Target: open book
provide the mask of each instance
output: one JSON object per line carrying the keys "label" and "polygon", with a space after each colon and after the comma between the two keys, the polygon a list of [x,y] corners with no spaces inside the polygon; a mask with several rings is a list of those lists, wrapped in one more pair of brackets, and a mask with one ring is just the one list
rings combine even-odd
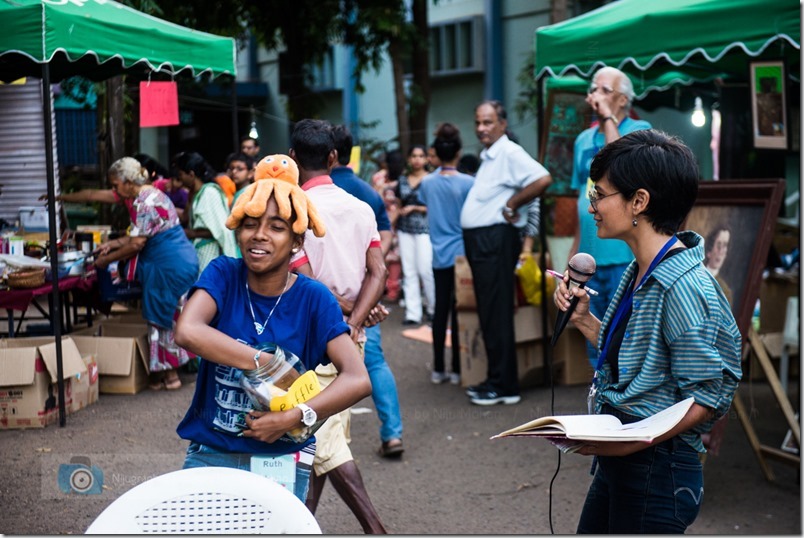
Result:
{"label": "open book", "polygon": [[611,415],[571,415],[542,417],[495,435],[491,439],[512,436],[541,437],[546,438],[565,452],[573,452],[584,444],[572,441],[637,441],[650,442],[670,430],[682,420],[694,402],[694,398],[690,397],[652,416],[631,424],[622,424],[619,419]]}

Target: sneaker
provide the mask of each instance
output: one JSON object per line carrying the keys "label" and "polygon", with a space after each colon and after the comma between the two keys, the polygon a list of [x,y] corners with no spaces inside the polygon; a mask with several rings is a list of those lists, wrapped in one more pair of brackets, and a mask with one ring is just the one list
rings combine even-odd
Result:
{"label": "sneaker", "polygon": [[406,319],[402,322],[403,327],[404,326],[416,326],[420,325],[420,322],[414,320]]}
{"label": "sneaker", "polygon": [[449,380],[450,376],[444,372],[439,372],[433,371],[431,374],[431,382],[434,384],[440,384],[445,382]]}
{"label": "sneaker", "polygon": [[485,381],[479,384],[467,387],[465,393],[471,398],[475,397],[479,394],[487,391],[491,389],[488,386]]}
{"label": "sneaker", "polygon": [[520,395],[503,395],[493,390],[488,390],[486,391],[478,392],[476,396],[470,398],[471,403],[478,405],[488,406],[501,403],[505,405],[511,405],[519,403],[521,399]]}
{"label": "sneaker", "polygon": [[456,373],[452,373],[449,375],[450,383],[454,385],[459,385],[461,381],[460,374]]}

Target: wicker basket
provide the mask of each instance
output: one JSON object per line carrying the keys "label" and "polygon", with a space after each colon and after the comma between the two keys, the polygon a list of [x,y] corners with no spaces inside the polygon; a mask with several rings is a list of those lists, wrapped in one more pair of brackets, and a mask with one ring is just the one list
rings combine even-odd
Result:
{"label": "wicker basket", "polygon": [[30,268],[23,268],[8,274],[7,276],[9,289],[23,289],[41,287],[45,282],[45,268],[38,268],[32,267]]}

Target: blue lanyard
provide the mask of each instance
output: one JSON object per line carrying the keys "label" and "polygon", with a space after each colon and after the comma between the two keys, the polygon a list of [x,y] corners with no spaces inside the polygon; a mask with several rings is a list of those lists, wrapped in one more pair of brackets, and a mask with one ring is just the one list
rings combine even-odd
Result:
{"label": "blue lanyard", "polygon": [[616,331],[623,318],[631,309],[635,292],[641,288],[656,267],[662,260],[671,247],[676,243],[677,239],[674,235],[665,244],[653,260],[645,273],[636,288],[629,286],[624,296],[618,306],[608,331],[605,342],[598,359],[595,372],[594,381],[597,382],[598,373],[605,362],[611,342]]}

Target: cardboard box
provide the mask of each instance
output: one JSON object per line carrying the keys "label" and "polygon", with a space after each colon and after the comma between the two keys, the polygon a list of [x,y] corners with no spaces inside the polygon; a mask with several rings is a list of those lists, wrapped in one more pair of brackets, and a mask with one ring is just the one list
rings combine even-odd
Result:
{"label": "cardboard box", "polygon": [[[17,338],[0,340],[0,430],[5,429],[43,427],[56,421],[58,417],[58,400],[56,343],[52,337],[37,337],[35,338]],[[65,406],[69,411],[71,403],[71,379],[78,375],[86,377],[87,369],[75,344],[69,336],[62,339],[62,355],[63,377],[65,381]]]}
{"label": "cardboard box", "polygon": [[71,395],[72,400],[69,409],[70,413],[74,413],[84,408],[97,402],[99,398],[99,377],[97,361],[93,355],[84,355],[82,359],[86,367],[86,374],[79,374],[70,379]]}
{"label": "cardboard box", "polygon": [[148,383],[150,352],[147,335],[148,327],[144,324],[109,323],[106,319],[96,325],[70,334],[82,355],[94,355],[97,362],[99,375],[99,393],[122,394],[135,394],[144,389]]}
{"label": "cardboard box", "polygon": [[456,307],[458,311],[467,310],[476,310],[476,302],[471,271],[468,260],[465,256],[456,256],[455,261],[455,287]]}
{"label": "cardboard box", "polygon": [[560,335],[553,350],[553,367],[556,374],[556,383],[564,385],[590,384],[594,371],[589,360],[585,336],[570,323]]}
{"label": "cardboard box", "polygon": [[146,322],[141,311],[134,311],[132,312],[128,312],[110,315],[110,317],[102,320],[102,322],[107,323],[139,325],[144,325]]}
{"label": "cardboard box", "polygon": [[[519,382],[522,387],[534,386],[540,383],[543,376],[543,343],[540,339],[542,334],[541,319],[541,307],[530,306],[517,308],[514,318]],[[464,387],[480,383],[486,379],[487,369],[487,356],[477,313],[469,311],[458,311],[459,336],[461,356],[461,382]]]}

